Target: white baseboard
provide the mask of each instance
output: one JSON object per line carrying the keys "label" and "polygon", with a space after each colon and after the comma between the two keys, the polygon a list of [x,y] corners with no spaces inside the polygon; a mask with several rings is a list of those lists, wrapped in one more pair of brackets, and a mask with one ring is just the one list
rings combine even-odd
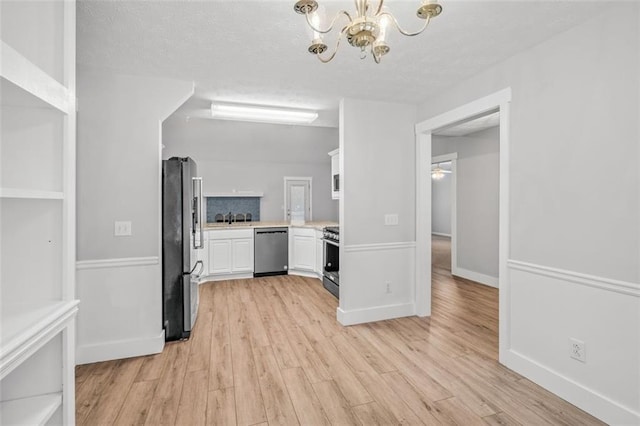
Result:
{"label": "white baseboard", "polygon": [[457,267],[452,269],[452,275],[467,279],[473,281],[477,282],[481,284],[496,288],[499,288],[499,283],[498,278],[461,268]]}
{"label": "white baseboard", "polygon": [[165,341],[164,330],[156,337],[149,338],[106,342],[97,344],[87,345],[79,345],[76,349],[76,365],[119,359],[154,354],[162,352]]}
{"label": "white baseboard", "polygon": [[233,280],[240,279],[246,279],[253,278],[253,273],[239,273],[235,274],[215,275],[209,275],[201,277],[198,284],[202,284],[206,282],[215,281]]}
{"label": "white baseboard", "polygon": [[352,310],[347,311],[337,308],[337,319],[341,324],[345,326],[377,321],[415,315],[415,303],[406,303],[404,304],[399,304]]}
{"label": "white baseboard", "polygon": [[590,389],[535,361],[513,350],[508,350],[503,360],[503,364],[569,402],[611,425],[640,425],[640,413],[635,412]]}
{"label": "white baseboard", "polygon": [[430,234],[437,236],[446,237],[451,238],[451,234],[441,233],[437,232],[433,232]]}
{"label": "white baseboard", "polygon": [[322,279],[322,276],[317,274],[318,273],[307,271],[303,271],[290,269],[288,272],[289,275],[294,275],[306,277],[311,278]]}

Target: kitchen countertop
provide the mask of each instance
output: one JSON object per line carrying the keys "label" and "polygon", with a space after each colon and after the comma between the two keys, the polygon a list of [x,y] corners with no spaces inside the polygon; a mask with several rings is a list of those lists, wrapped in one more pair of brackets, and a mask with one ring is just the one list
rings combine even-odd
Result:
{"label": "kitchen countertop", "polygon": [[307,222],[302,225],[292,225],[291,223],[284,221],[258,221],[256,222],[235,222],[230,225],[226,223],[207,223],[203,228],[205,231],[210,230],[237,229],[250,228],[281,227],[310,228],[320,230],[328,226],[338,226],[338,222],[324,221],[315,221]]}

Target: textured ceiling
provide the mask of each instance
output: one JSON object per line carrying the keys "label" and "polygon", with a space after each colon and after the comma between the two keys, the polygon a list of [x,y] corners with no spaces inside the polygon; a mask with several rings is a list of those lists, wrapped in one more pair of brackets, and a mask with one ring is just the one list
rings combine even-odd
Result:
{"label": "textured ceiling", "polygon": [[[131,74],[156,76],[196,81],[196,95],[181,108],[180,113],[197,116],[206,116],[211,99],[315,108],[322,111],[317,125],[336,125],[337,107],[340,97],[348,97],[414,103],[420,103],[437,93],[519,52],[596,15],[600,7],[598,2],[556,1],[441,1],[444,11],[422,35],[410,38],[394,33],[391,39],[391,51],[378,66],[369,58],[360,61],[358,51],[344,42],[333,62],[323,65],[307,52],[308,38],[303,17],[293,12],[293,1],[167,1],[79,0],[77,12],[77,59],[79,65]],[[417,28],[421,22],[414,16],[419,0],[387,2],[388,7],[406,29]],[[326,10],[331,13],[341,8],[352,9],[353,1],[327,1]]]}

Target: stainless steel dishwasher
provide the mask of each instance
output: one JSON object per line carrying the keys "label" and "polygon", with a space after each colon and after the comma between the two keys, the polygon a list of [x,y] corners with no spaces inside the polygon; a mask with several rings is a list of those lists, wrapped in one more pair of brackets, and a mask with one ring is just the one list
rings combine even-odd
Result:
{"label": "stainless steel dishwasher", "polygon": [[271,228],[256,228],[254,231],[254,277],[263,276],[288,274],[288,227],[273,227]]}

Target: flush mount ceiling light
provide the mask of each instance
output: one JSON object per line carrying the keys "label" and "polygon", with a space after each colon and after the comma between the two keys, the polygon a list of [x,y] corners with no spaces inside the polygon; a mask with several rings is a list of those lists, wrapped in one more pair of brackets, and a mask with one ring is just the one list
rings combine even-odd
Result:
{"label": "flush mount ceiling light", "polygon": [[310,124],[318,117],[318,113],[314,111],[253,105],[234,104],[222,103],[211,103],[211,110],[212,118],[220,119],[259,122],[293,124]]}
{"label": "flush mount ceiling light", "polygon": [[[360,49],[362,60],[370,52],[375,62],[379,63],[383,55],[387,54],[390,50],[388,43],[388,29],[391,24],[402,34],[406,36],[416,36],[424,31],[432,18],[438,16],[442,11],[442,7],[434,0],[423,0],[416,13],[418,18],[424,20],[422,27],[417,32],[408,32],[400,27],[396,18],[382,7],[385,0],[380,0],[376,8],[371,8],[370,0],[355,0],[355,6],[356,10],[353,16],[345,10],[340,10],[331,21],[328,27],[323,29],[320,24],[323,17],[323,11],[316,0],[299,0],[294,4],[294,9],[297,13],[305,15],[312,39],[308,51],[316,56],[321,62],[326,63],[332,60],[335,56],[339,47],[341,39],[345,37],[350,45]],[[326,57],[321,56],[328,48],[321,37],[325,34],[330,33],[341,16],[346,17],[347,23],[340,31],[333,53]]]}

